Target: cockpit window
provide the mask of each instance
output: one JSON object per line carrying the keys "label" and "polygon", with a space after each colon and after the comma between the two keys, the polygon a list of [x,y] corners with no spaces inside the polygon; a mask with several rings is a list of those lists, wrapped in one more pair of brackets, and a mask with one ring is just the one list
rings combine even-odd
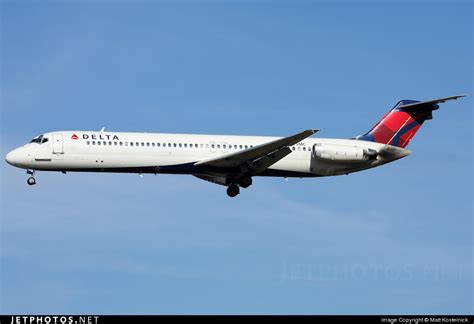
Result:
{"label": "cockpit window", "polygon": [[48,138],[44,137],[43,135],[40,135],[36,137],[31,140],[30,143],[35,143],[42,144],[48,142]]}
{"label": "cockpit window", "polygon": [[36,137],[31,140],[30,143],[36,143],[41,144],[43,139],[43,135],[40,135]]}

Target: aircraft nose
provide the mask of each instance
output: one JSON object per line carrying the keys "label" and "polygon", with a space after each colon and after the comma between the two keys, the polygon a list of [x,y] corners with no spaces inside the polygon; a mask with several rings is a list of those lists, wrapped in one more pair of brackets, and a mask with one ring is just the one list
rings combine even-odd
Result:
{"label": "aircraft nose", "polygon": [[11,151],[6,155],[5,159],[7,163],[14,166],[19,163],[19,153],[17,149]]}

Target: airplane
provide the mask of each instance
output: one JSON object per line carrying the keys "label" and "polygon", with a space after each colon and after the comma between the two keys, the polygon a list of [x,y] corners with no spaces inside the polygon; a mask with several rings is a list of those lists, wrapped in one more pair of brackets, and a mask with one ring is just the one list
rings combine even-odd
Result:
{"label": "airplane", "polygon": [[247,188],[253,184],[253,177],[261,176],[306,178],[342,175],[377,167],[409,155],[412,152],[405,148],[424,122],[433,118],[431,113],[439,108],[438,104],[466,96],[459,95],[426,101],[401,100],[378,122],[365,134],[349,139],[308,138],[319,130],[309,129],[287,137],[240,136],[183,134],[135,133],[96,131],[55,131],[36,136],[27,144],[13,150],[6,155],[6,162],[15,167],[26,169],[29,176],[27,180],[28,185],[36,185],[35,171],[132,173],[143,174],[186,174],[227,187],[228,197],[236,197],[240,192],[240,188]]}

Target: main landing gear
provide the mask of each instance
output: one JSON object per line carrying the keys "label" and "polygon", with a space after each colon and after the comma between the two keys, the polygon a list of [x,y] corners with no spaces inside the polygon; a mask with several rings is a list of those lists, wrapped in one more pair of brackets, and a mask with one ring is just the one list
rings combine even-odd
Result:
{"label": "main landing gear", "polygon": [[252,178],[249,176],[247,176],[246,175],[234,180],[236,182],[231,182],[231,183],[227,189],[227,194],[229,197],[233,197],[237,196],[240,192],[240,187],[244,188],[248,188],[252,183]]}
{"label": "main landing gear", "polygon": [[27,170],[27,174],[31,176],[27,179],[27,184],[31,186],[36,184],[36,178],[35,180],[34,175],[35,171],[33,170]]}
{"label": "main landing gear", "polygon": [[252,178],[249,176],[243,176],[239,179],[238,184],[243,188],[248,188],[251,184],[252,186]]}
{"label": "main landing gear", "polygon": [[229,197],[233,197],[237,196],[240,192],[240,188],[235,184],[231,184],[227,189],[227,194]]}

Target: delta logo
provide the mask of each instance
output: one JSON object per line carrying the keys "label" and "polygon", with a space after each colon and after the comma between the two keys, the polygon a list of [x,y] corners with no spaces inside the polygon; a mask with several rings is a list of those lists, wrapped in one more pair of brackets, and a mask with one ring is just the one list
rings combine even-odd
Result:
{"label": "delta logo", "polygon": [[[111,134],[82,134],[82,138],[84,139],[101,140],[119,140],[119,138],[117,135]],[[79,136],[74,133],[73,133],[71,137],[72,140],[78,140],[80,139]]]}
{"label": "delta logo", "polygon": [[119,138],[117,135],[113,134],[106,134],[101,133],[97,134],[82,134],[82,138],[84,139],[101,140],[119,140]]}

